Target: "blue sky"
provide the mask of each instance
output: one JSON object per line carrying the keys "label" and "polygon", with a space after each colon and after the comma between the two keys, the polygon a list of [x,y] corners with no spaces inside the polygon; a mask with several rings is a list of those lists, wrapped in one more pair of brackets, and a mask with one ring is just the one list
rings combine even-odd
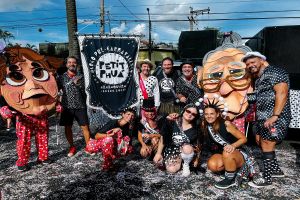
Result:
{"label": "blue sky", "polygon": [[[189,21],[171,21],[174,20],[187,20],[191,7],[195,10],[210,8],[210,14],[200,15],[194,18],[200,20],[194,25],[194,29],[202,30],[205,27],[214,27],[218,28],[222,31],[234,31],[239,33],[243,37],[250,37],[254,35],[262,29],[267,26],[300,25],[300,0],[200,0],[167,0],[163,1],[151,0],[104,0],[105,4],[105,12],[110,12],[106,17],[106,22],[105,31],[114,33],[127,34],[129,33],[142,34],[148,39],[148,21],[147,8],[149,8],[153,27],[152,36],[155,42],[177,43],[180,32],[189,30]],[[67,42],[67,31],[65,5],[65,0],[0,0],[0,28],[11,32],[16,37],[10,42],[24,44],[29,43],[38,46],[38,43],[47,41],[52,42]],[[99,14],[100,0],[76,0],[77,7],[78,27],[79,33],[98,33],[100,28],[99,25]],[[272,18],[274,19],[254,20],[219,20],[222,19],[239,19],[242,18]],[[298,17],[293,19],[287,17]],[[42,28],[42,32],[37,31]],[[171,20],[166,23],[165,20]]]}

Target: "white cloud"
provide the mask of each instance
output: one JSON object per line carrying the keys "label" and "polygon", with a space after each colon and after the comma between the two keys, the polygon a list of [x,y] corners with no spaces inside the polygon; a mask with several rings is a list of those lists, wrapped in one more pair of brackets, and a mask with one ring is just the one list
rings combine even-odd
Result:
{"label": "white cloud", "polygon": [[1,0],[0,3],[0,12],[9,11],[31,11],[37,8],[42,8],[43,6],[46,10],[47,7],[45,6],[48,6],[52,4],[51,0]]}
{"label": "white cloud", "polygon": [[134,27],[130,30],[129,31],[128,30],[129,34],[141,35],[145,35],[146,33],[145,28],[146,30],[146,26],[143,22],[143,24],[139,24]]}
{"label": "white cloud", "polygon": [[126,28],[126,24],[124,22],[122,23],[121,24],[119,27],[115,27],[111,29],[111,33],[116,34],[120,34],[124,33],[124,32]]}
{"label": "white cloud", "polygon": [[78,19],[77,22],[81,24],[89,25],[99,23],[99,19],[98,21],[91,19]]}

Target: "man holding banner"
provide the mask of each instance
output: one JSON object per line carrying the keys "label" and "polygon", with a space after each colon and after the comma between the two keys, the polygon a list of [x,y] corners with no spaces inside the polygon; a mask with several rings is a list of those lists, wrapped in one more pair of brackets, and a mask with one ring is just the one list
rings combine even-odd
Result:
{"label": "man holding banner", "polygon": [[[82,130],[86,144],[89,142],[90,137],[89,124],[85,100],[84,81],[82,75],[78,74],[78,70],[77,59],[76,57],[70,56],[67,60],[66,66],[68,70],[62,75],[58,77],[57,82],[58,87],[63,93],[62,98],[62,102],[63,110],[61,114],[60,125],[65,127],[65,134],[70,147],[68,154],[68,158],[74,156],[76,152],[76,147],[74,146],[73,139],[72,127],[74,118],[75,118]],[[85,149],[86,153],[90,154],[90,152]]]}

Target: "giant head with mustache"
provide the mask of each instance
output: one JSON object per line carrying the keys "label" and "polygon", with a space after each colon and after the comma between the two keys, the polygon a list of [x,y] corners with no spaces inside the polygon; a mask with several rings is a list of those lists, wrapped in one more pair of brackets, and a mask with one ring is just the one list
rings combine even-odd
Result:
{"label": "giant head with mustache", "polygon": [[28,48],[18,47],[4,48],[5,53],[0,62],[0,72],[1,90],[1,94],[5,99],[9,105],[18,111],[25,114],[38,116],[45,113],[56,105],[56,99],[58,95],[58,91],[55,79],[52,73],[56,70],[52,67],[54,63],[53,63],[45,57]]}

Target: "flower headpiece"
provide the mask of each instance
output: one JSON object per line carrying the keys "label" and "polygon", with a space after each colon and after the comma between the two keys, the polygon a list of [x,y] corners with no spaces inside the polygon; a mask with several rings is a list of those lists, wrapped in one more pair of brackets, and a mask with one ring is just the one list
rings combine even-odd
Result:
{"label": "flower headpiece", "polygon": [[200,115],[203,115],[204,109],[209,107],[220,111],[223,117],[226,117],[227,114],[229,109],[228,110],[228,105],[223,97],[216,94],[215,94],[212,96],[214,97],[209,99],[207,94],[205,94],[203,98],[199,98],[195,103],[196,106],[201,108],[199,110]]}

